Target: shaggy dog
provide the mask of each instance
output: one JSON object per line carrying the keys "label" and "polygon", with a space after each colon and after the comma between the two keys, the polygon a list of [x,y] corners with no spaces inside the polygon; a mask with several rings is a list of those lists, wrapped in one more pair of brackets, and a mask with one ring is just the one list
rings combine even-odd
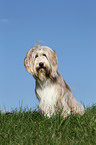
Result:
{"label": "shaggy dog", "polygon": [[57,70],[58,61],[57,59],[56,52],[50,48],[46,46],[40,46],[38,42],[37,45],[29,50],[26,55],[24,62],[25,67],[27,71],[31,74],[32,74],[36,81],[36,90],[35,88],[36,95],[39,100],[39,106],[41,110],[41,112],[48,116],[49,117],[53,114],[57,114],[55,113],[62,110],[62,115],[64,115],[64,117],[72,111],[78,113],[82,115],[84,114],[84,107],[80,104],[77,102],[72,93],[70,88],[66,83],[63,78]]}

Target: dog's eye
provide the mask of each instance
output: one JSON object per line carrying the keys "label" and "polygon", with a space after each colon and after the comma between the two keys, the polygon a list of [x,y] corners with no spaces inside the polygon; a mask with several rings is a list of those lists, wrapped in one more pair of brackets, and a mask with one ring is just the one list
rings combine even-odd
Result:
{"label": "dog's eye", "polygon": [[47,57],[46,54],[43,54],[43,56]]}
{"label": "dog's eye", "polygon": [[38,54],[36,54],[35,57],[36,59],[38,56]]}

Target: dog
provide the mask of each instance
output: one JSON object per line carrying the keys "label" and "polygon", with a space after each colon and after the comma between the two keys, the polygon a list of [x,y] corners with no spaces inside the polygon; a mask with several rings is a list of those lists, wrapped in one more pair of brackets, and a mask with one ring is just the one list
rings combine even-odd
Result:
{"label": "dog", "polygon": [[46,46],[40,46],[38,42],[35,46],[28,51],[24,60],[24,64],[27,71],[28,72],[31,74],[32,74],[36,81],[36,87],[35,89],[36,95],[39,100],[39,106],[42,113],[44,113],[44,115],[50,117],[58,112],[62,111],[62,115],[65,117],[72,112],[77,113],[78,113],[81,115],[83,115],[85,111],[84,112],[84,107],[78,102],[77,101],[74,97],[69,86],[67,84],[57,69],[58,67],[58,62],[56,52],[50,48]]}

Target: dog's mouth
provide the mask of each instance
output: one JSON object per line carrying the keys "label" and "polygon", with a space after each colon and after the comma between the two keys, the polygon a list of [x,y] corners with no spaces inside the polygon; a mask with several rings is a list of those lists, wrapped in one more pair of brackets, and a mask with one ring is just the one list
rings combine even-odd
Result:
{"label": "dog's mouth", "polygon": [[38,67],[36,68],[37,72],[41,72],[46,71],[46,67]]}
{"label": "dog's mouth", "polygon": [[47,67],[43,66],[40,66],[36,68],[36,71],[39,73],[46,73],[48,71]]}

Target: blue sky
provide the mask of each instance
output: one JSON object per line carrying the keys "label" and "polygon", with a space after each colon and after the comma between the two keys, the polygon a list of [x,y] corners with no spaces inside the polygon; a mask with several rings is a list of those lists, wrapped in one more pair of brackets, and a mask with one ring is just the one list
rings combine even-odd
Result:
{"label": "blue sky", "polygon": [[46,45],[54,49],[57,53],[59,65],[58,69],[61,74],[70,87],[75,97],[78,101],[86,106],[93,105],[91,104],[96,103],[96,1],[94,0],[50,0],[46,1],[44,0],[18,0],[14,1],[12,0],[1,0],[0,3],[0,108],[4,110],[4,106],[7,110],[11,110],[11,108],[19,108],[19,102],[23,102],[24,107],[28,106],[30,108],[34,109],[38,105],[38,101],[35,95],[34,88],[35,90],[35,81],[33,77],[25,70],[24,65],[24,59],[26,52],[40,40],[44,41],[46,43],[41,43],[41,45]]}

